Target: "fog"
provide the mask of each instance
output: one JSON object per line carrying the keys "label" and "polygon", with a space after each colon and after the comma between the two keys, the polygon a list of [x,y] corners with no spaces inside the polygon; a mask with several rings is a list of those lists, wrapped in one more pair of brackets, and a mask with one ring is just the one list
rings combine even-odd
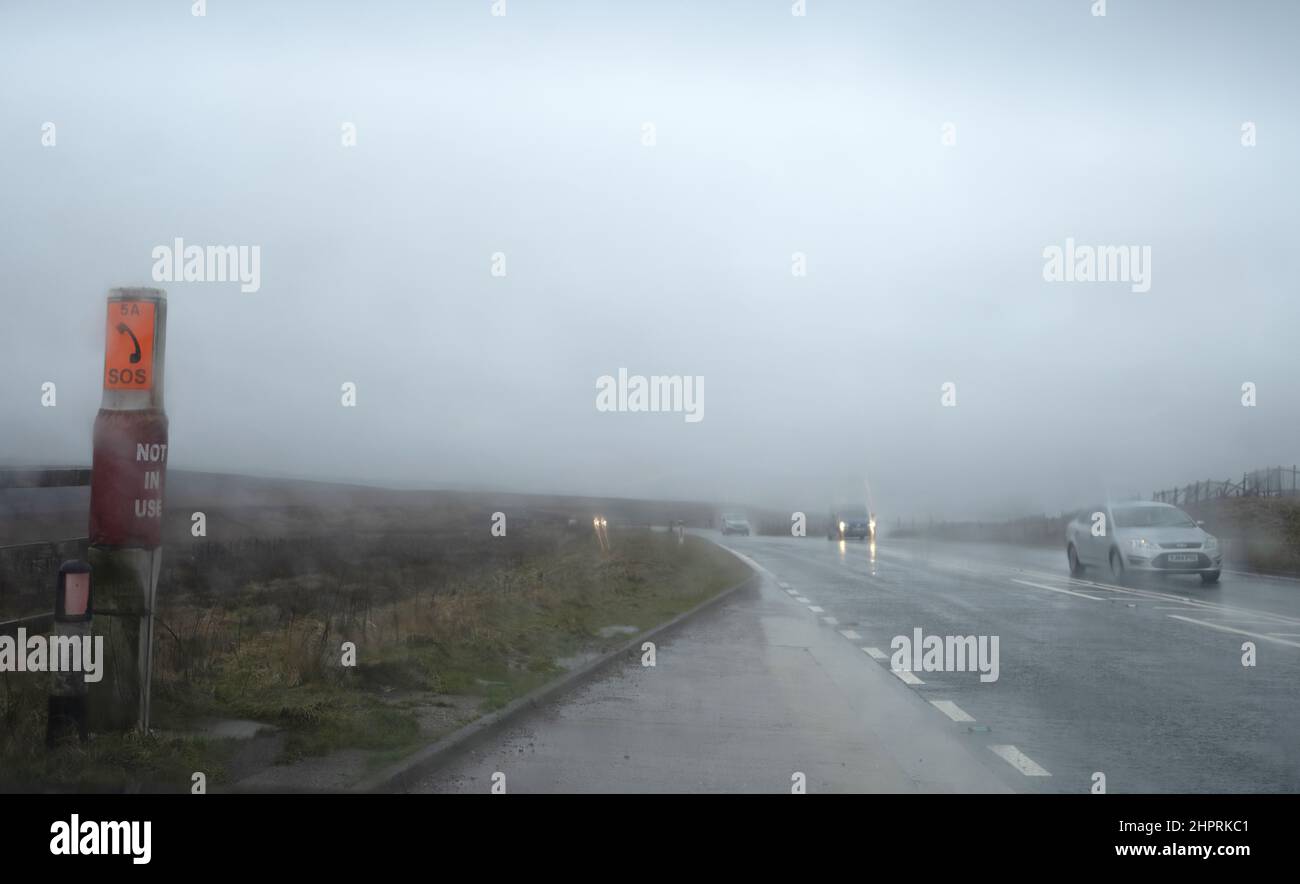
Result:
{"label": "fog", "polygon": [[[167,395],[173,468],[421,486],[723,501],[817,511],[869,484],[882,516],[1014,516],[1296,461],[1300,422],[1294,246],[1297,227],[1297,13],[1293,4],[1110,2],[1103,18],[1085,2],[807,3],[807,16],[791,16],[791,2],[508,2],[504,18],[488,2],[272,4],[214,0],[198,18],[185,2],[0,5],[0,194],[3,198],[0,463],[88,463],[103,357],[104,298],[111,286],[158,285],[169,293]],[[153,282],[154,247],[184,243],[259,247],[260,289],[242,293],[237,282]],[[1136,293],[1128,282],[1046,282],[1044,249],[1081,244],[1150,247],[1150,290]],[[619,373],[703,378],[701,417],[598,410],[597,384]],[[42,383],[57,383],[57,406],[42,407]],[[342,384],[356,383],[357,406],[341,405]],[[1256,385],[1257,406],[1242,407],[1245,382]],[[956,406],[942,404],[943,384],[954,384]]]}

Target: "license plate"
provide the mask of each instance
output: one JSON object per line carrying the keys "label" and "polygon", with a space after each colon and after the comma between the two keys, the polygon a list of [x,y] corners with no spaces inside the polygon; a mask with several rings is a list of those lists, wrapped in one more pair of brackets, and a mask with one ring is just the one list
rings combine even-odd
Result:
{"label": "license plate", "polygon": [[1167,561],[1174,563],[1193,563],[1198,561],[1199,556],[1196,554],[1169,554],[1167,557]]}

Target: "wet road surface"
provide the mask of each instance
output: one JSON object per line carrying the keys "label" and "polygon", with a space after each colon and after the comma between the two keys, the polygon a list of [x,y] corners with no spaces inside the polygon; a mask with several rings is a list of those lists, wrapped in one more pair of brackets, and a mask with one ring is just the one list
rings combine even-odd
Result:
{"label": "wet road surface", "polygon": [[[488,791],[494,772],[503,774],[509,792],[789,792],[796,772],[805,774],[808,792],[1013,791],[1088,792],[1103,773],[1107,792],[1300,792],[1300,581],[1226,573],[1218,588],[1179,578],[1121,587],[1067,575],[1063,553],[1011,546],[892,541],[835,543],[821,538],[710,537],[749,559],[765,577],[760,586],[733,596],[659,642],[656,666],[620,665],[521,719],[417,784],[418,791]],[[987,638],[997,638],[997,677],[949,654],[943,671],[892,672],[893,641],[920,636]],[[1256,647],[1256,666],[1242,666],[1243,641]]]}

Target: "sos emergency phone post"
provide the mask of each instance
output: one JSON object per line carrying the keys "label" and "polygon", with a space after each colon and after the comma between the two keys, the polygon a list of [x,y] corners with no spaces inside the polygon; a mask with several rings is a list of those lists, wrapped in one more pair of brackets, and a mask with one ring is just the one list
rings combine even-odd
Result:
{"label": "sos emergency phone post", "polygon": [[95,634],[104,636],[105,673],[102,680],[90,686],[88,710],[92,731],[139,729],[149,731],[154,613],[161,564],[163,503],[168,445],[168,421],[164,407],[164,375],[166,332],[166,295],[155,288],[116,288],[108,294],[102,402],[94,424],[88,560],[95,579]]}

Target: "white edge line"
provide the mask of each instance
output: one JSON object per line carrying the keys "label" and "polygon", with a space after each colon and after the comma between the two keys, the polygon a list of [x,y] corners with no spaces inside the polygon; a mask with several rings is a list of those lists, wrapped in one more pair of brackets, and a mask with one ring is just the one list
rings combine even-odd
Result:
{"label": "white edge line", "polygon": [[1254,638],[1292,647],[1300,648],[1300,642],[1289,641],[1266,634],[1257,633],[1178,615],[1170,614],[1166,617],[1195,624],[1222,631],[1249,636]]}
{"label": "white edge line", "polygon": [[[1189,596],[1181,596],[1145,587],[1121,587],[1094,581],[1071,578],[1065,578],[1071,585],[1091,587],[1096,589],[1131,595],[1152,600],[1160,600],[1193,607],[1209,612],[1222,613],[1238,613],[1274,619],[1288,625],[1300,625],[1300,619],[1272,612],[1239,607]],[[1024,571],[1050,579],[1063,579],[1057,576],[1034,571]]]}
{"label": "white edge line", "polygon": [[1223,573],[1257,579],[1293,582],[1300,582],[1300,578],[1284,575],[1269,574],[1236,570],[1232,569],[1222,568]]}
{"label": "white edge line", "polygon": [[1103,601],[1104,599],[1069,590],[1023,580],[1016,578],[1012,578],[1012,582],[1045,590],[1074,596],[1095,601]]}

